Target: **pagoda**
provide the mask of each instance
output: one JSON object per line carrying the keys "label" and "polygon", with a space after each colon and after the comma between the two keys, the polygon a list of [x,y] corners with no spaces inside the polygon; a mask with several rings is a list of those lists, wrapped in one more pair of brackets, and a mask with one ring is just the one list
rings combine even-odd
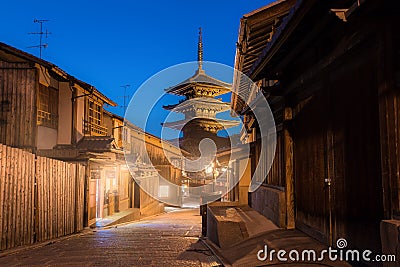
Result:
{"label": "pagoda", "polygon": [[188,152],[194,157],[200,156],[199,145],[200,141],[205,138],[209,138],[214,141],[218,149],[225,147],[230,147],[229,137],[222,137],[217,135],[218,131],[238,125],[238,121],[215,118],[218,113],[230,110],[230,103],[223,102],[215,97],[231,92],[232,85],[214,78],[206,74],[203,68],[203,52],[202,33],[200,27],[198,45],[198,67],[193,76],[176,85],[166,89],[167,93],[186,97],[180,103],[172,105],[163,106],[164,109],[184,114],[185,118],[179,121],[163,123],[163,126],[182,131],[183,135],[179,140],[180,147]]}

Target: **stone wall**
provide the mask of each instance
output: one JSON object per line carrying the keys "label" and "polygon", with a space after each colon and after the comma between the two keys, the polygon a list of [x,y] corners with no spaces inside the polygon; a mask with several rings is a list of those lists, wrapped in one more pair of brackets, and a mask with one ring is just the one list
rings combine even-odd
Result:
{"label": "stone wall", "polygon": [[251,193],[251,207],[273,222],[280,227],[286,227],[286,205],[285,192],[281,190],[267,186],[260,186],[255,192]]}

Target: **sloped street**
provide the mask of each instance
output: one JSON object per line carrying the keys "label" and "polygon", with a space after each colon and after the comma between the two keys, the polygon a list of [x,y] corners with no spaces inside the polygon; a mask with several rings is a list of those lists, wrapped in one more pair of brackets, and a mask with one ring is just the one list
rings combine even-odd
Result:
{"label": "sloped street", "polygon": [[0,266],[218,266],[217,260],[206,246],[198,239],[201,232],[201,219],[198,209],[176,210],[144,220],[107,229],[101,229],[93,230],[88,233],[76,236],[57,242],[5,256],[0,258]]}

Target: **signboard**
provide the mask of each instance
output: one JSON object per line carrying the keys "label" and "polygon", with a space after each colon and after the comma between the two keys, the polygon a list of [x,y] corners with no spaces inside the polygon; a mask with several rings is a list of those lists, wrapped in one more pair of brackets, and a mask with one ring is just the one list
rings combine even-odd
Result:
{"label": "signboard", "polygon": [[91,179],[101,179],[100,170],[91,170],[90,175]]}

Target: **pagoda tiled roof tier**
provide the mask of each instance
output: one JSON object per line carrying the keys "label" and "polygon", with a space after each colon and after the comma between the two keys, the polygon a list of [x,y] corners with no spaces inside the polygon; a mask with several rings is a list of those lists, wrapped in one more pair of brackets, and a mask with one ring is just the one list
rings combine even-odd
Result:
{"label": "pagoda tiled roof tier", "polygon": [[196,118],[186,119],[182,120],[173,122],[168,122],[161,124],[165,127],[166,127],[177,130],[181,130],[185,125],[190,123],[191,125],[196,124],[196,125],[201,127],[202,128],[206,131],[215,133],[225,128],[225,129],[239,125],[239,121],[231,120],[226,120],[215,118],[194,117]]}
{"label": "pagoda tiled roof tier", "polygon": [[[199,112],[203,114],[215,114],[226,111],[230,109],[230,103],[222,102],[221,99],[207,98],[201,97],[199,98],[192,98],[184,101],[178,104],[172,105],[163,106],[164,109],[182,113],[191,112],[195,113]],[[208,112],[203,112],[206,110]]]}
{"label": "pagoda tiled roof tier", "polygon": [[166,89],[165,90],[167,93],[186,96],[187,98],[200,97],[213,97],[225,94],[231,91],[232,84],[224,82],[207,75],[203,69],[198,69],[195,74],[191,77],[176,85]]}

